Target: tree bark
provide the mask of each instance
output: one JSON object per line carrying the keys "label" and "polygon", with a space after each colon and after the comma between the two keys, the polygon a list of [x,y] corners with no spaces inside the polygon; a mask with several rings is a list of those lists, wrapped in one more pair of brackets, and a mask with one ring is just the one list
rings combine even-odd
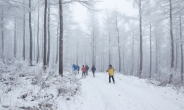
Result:
{"label": "tree bark", "polygon": [[58,42],[59,38],[59,25],[58,23],[57,32],[57,45],[56,50],[57,48],[56,53],[56,64],[58,61],[58,51],[59,43],[58,45],[59,41]]}
{"label": "tree bark", "polygon": [[5,10],[1,9],[1,30],[2,44],[2,56],[4,56],[4,11]]}
{"label": "tree bark", "polygon": [[119,36],[120,38],[119,33],[118,25],[117,16],[117,11],[116,14],[116,19],[115,24],[116,22],[116,28],[118,36],[117,35],[118,41],[118,50],[119,64],[119,72],[121,72],[121,57],[120,44],[120,40]]}
{"label": "tree bark", "polygon": [[[49,66],[50,54],[50,5],[49,3],[48,5],[48,47],[47,60],[47,66]],[[50,0],[49,1],[50,4]]]}
{"label": "tree bark", "polygon": [[134,61],[135,63],[134,58],[134,33],[133,31],[133,36],[132,41],[133,39],[132,46],[132,69],[131,74],[134,75]]}
{"label": "tree bark", "polygon": [[158,53],[158,49],[159,45],[158,47],[159,44],[158,39],[158,35],[156,30],[156,47],[155,52],[156,50],[155,54],[156,52],[155,58],[156,56],[155,61],[156,59],[155,64],[155,70],[156,74],[155,72],[156,76],[157,78],[158,76],[158,70],[159,72],[158,68],[158,64],[159,66],[158,61],[159,56]]}
{"label": "tree bark", "polygon": [[109,66],[111,63],[111,55],[110,50],[111,52],[110,41],[110,31],[109,33]]}
{"label": "tree bark", "polygon": [[142,43],[142,0],[139,0],[139,24],[140,28],[139,26],[140,30],[140,64],[139,77],[141,77],[142,73],[143,65],[142,67],[143,63],[142,65],[143,61],[143,56]]}
{"label": "tree bark", "polygon": [[59,0],[59,10],[60,24],[60,30],[59,45],[59,73],[63,78],[63,13],[62,4],[62,0]]}
{"label": "tree bark", "polygon": [[123,57],[122,55],[123,61],[122,59],[123,63],[123,74],[126,74],[125,69],[125,40],[123,43]]}
{"label": "tree bark", "polygon": [[171,83],[173,78],[174,64],[174,50],[173,37],[173,31],[172,26],[173,28],[172,24],[173,26],[172,21],[172,2],[173,1],[169,0],[169,2],[170,10],[169,8],[170,14],[170,31],[171,45],[171,72],[169,80],[169,85]]}
{"label": "tree bark", "polygon": [[45,60],[47,60],[46,57],[46,45],[47,37],[46,24],[47,8],[47,0],[45,0],[45,4],[44,15],[44,50],[43,55],[44,53],[43,58],[43,70],[46,70],[47,61]]}
{"label": "tree bark", "polygon": [[180,19],[179,17],[180,23],[180,41],[181,41],[180,45],[181,49],[180,47],[181,51],[181,71],[180,69],[181,73],[181,83],[183,83],[183,46],[182,41],[183,43],[182,30],[182,26],[181,13],[180,15]]}
{"label": "tree bark", "polygon": [[14,57],[16,58],[17,45],[17,42],[15,41],[17,40],[16,36],[17,38],[16,33],[16,19],[15,17],[14,26]]}
{"label": "tree bark", "polygon": [[25,0],[23,0],[24,2],[24,7],[23,11],[24,9],[23,16],[23,51],[22,55],[24,62],[25,60],[25,34],[26,28],[25,30],[26,25],[25,27],[26,24],[25,15],[26,17],[25,12]]}
{"label": "tree bark", "polygon": [[38,1],[38,16],[37,29],[38,27],[37,32],[37,57],[36,62],[38,63],[40,56],[40,52],[39,47],[40,49],[39,44],[39,40],[40,42],[39,37],[39,33],[40,35],[39,30],[39,0]]}
{"label": "tree bark", "polygon": [[78,66],[79,60],[79,39],[77,39],[76,54],[76,63]]}
{"label": "tree bark", "polygon": [[31,19],[31,9],[32,11],[31,6],[31,0],[29,0],[29,25],[30,39],[30,54],[29,52],[30,58],[30,62],[29,62],[31,66],[32,64],[32,32]]}
{"label": "tree bark", "polygon": [[[93,26],[93,29],[92,29],[93,30],[93,35],[92,35],[92,64],[95,65],[95,34],[94,34],[94,26]],[[94,25],[94,24],[93,24]]]}
{"label": "tree bark", "polygon": [[152,29],[151,20],[150,23],[150,31],[149,29],[150,33],[150,65],[149,74],[149,78],[151,78],[152,72]]}

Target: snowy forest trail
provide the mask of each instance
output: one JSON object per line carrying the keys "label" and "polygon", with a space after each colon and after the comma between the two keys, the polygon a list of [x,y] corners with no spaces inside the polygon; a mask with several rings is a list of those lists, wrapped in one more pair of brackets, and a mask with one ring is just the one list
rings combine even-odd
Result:
{"label": "snowy forest trail", "polygon": [[96,73],[96,77],[93,77],[91,72],[89,75],[85,78],[80,79],[81,78],[81,74],[80,74],[75,77],[79,78],[81,82],[81,94],[78,98],[78,95],[75,100],[66,102],[68,106],[69,105],[67,109],[72,110],[126,110],[184,110],[184,94],[182,93],[177,93],[177,91],[172,89],[171,87],[165,87],[155,86],[152,84],[147,82],[147,80],[129,76],[125,76],[121,74],[115,74],[115,84],[111,83],[108,83],[108,75],[104,73]]}

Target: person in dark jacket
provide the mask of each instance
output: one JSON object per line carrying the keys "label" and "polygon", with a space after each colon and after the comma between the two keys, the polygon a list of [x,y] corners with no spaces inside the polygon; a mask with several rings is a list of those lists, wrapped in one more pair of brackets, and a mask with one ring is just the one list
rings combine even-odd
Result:
{"label": "person in dark jacket", "polygon": [[87,64],[85,68],[86,68],[86,75],[88,75],[88,70],[89,68]]}
{"label": "person in dark jacket", "polygon": [[93,77],[95,77],[95,71],[96,69],[94,65],[93,65],[91,69],[93,74]]}
{"label": "person in dark jacket", "polygon": [[78,75],[79,73],[80,67],[77,65],[78,69]]}

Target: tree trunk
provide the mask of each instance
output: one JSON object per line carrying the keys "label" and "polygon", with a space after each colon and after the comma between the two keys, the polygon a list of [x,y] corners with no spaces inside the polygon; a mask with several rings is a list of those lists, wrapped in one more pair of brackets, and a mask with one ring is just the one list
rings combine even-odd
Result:
{"label": "tree trunk", "polygon": [[181,83],[183,83],[183,48],[182,41],[183,43],[182,32],[182,26],[181,13],[180,15],[180,19],[179,17],[180,23],[180,38],[181,44],[180,42],[181,52],[181,71],[180,69],[181,73]]}
{"label": "tree trunk", "polygon": [[37,32],[37,57],[36,62],[38,63],[40,56],[39,43],[39,0],[38,1],[38,16],[37,29],[38,27]]}
{"label": "tree trunk", "polygon": [[62,0],[59,0],[59,10],[60,24],[60,30],[59,45],[59,73],[63,78],[63,13],[62,4]]}
{"label": "tree trunk", "polygon": [[123,74],[126,74],[125,69],[125,41],[122,43],[124,43],[123,46],[123,57],[122,55],[123,59]]}
{"label": "tree trunk", "polygon": [[78,59],[79,55],[78,55],[79,43],[79,39],[77,39],[77,55],[76,55],[77,57],[76,62],[78,66]]}
{"label": "tree trunk", "polygon": [[[92,34],[92,64],[95,65],[95,34],[94,34],[94,26],[93,26],[93,29],[92,29],[93,30],[93,34]],[[93,24],[94,25],[94,24]]]}
{"label": "tree trunk", "polygon": [[148,4],[149,10],[149,29],[150,43],[149,41],[150,47],[150,63],[149,72],[149,76],[147,77],[151,78],[152,76],[152,27],[151,14],[151,5],[150,4],[151,0],[147,1],[149,2],[149,6]]}
{"label": "tree trunk", "polygon": [[47,37],[46,24],[47,8],[47,0],[45,0],[45,4],[44,15],[44,50],[43,55],[44,53],[43,58],[43,69],[46,70],[47,61],[45,60],[47,60],[46,57],[46,45]]}
{"label": "tree trunk", "polygon": [[117,11],[116,14],[116,28],[118,36],[117,35],[118,39],[118,50],[119,64],[119,70],[117,71],[121,72],[121,58],[120,45],[120,40],[119,36],[120,38],[119,33],[118,25],[117,16]]}
{"label": "tree trunk", "polygon": [[111,52],[110,41],[110,31],[109,33],[109,66],[111,63],[111,57],[110,50]]}
{"label": "tree trunk", "polygon": [[143,63],[142,65],[143,61],[143,55],[142,44],[143,46],[142,41],[142,8],[141,4],[142,6],[141,2],[142,4],[141,0],[139,0],[139,18],[140,32],[140,64],[139,77],[141,77],[142,73],[143,65],[142,67]]}
{"label": "tree trunk", "polygon": [[[36,56],[35,58],[36,54],[36,28],[32,28],[34,29],[33,34],[33,58],[34,62],[35,60]],[[34,24],[36,24],[35,22]]]}
{"label": "tree trunk", "polygon": [[105,71],[104,68],[104,63],[105,65],[104,60],[104,51],[103,46],[104,48],[104,42],[102,40],[102,45],[101,46],[102,50],[100,51],[102,51],[101,58],[102,62],[101,60],[101,68],[102,72]]}
{"label": "tree trunk", "polygon": [[[41,55],[42,61],[44,57],[44,29],[42,29],[42,32],[41,39],[42,37],[41,41],[42,45],[41,43],[41,50],[42,48],[41,52],[42,54]],[[43,19],[43,24],[41,25],[44,25],[44,21]]]}
{"label": "tree trunk", "polygon": [[16,59],[16,54],[17,48],[16,47],[17,45],[16,40],[17,40],[16,36],[17,38],[16,33],[16,19],[15,17],[14,26],[14,56]]}
{"label": "tree trunk", "polygon": [[[175,58],[175,60],[174,71],[177,71],[178,67],[178,59],[179,61],[178,56],[179,58],[178,54],[179,50],[178,47],[179,49],[179,44],[176,42],[174,43],[174,47],[175,53],[174,51],[175,56],[174,54]],[[175,41],[176,41],[180,40],[177,38],[177,35],[174,40]],[[179,29],[176,29],[176,33],[178,30]]]}
{"label": "tree trunk", "polygon": [[2,44],[2,56],[4,56],[4,11],[5,10],[1,9],[1,30]]}
{"label": "tree trunk", "polygon": [[[50,52],[50,5],[49,3],[48,5],[48,47],[47,60],[47,66],[49,66]],[[49,1],[50,4],[50,0]]]}
{"label": "tree trunk", "polygon": [[132,71],[131,69],[131,75],[134,75],[134,34],[133,32],[132,45],[132,69],[131,67]]}
{"label": "tree trunk", "polygon": [[57,32],[57,45],[56,50],[57,48],[56,53],[56,64],[58,61],[58,51],[59,43],[58,45],[59,41],[58,43],[59,37],[59,25],[58,23]]}
{"label": "tree trunk", "polygon": [[174,48],[173,39],[173,35],[172,22],[172,2],[173,1],[169,0],[170,12],[170,31],[171,45],[171,72],[169,80],[169,85],[171,83],[173,78],[174,64]]}
{"label": "tree trunk", "polygon": [[29,24],[30,38],[30,54],[29,52],[30,58],[30,62],[29,62],[31,66],[32,64],[32,32],[31,19],[31,9],[32,11],[31,6],[31,0],[29,0]]}
{"label": "tree trunk", "polygon": [[24,28],[26,28],[25,24],[26,26],[26,22],[25,15],[26,17],[25,12],[25,0],[24,1],[24,7],[23,20],[23,51],[22,55],[24,62],[25,60],[25,33],[26,29]]}
{"label": "tree trunk", "polygon": [[156,52],[155,58],[156,56],[155,61],[156,59],[155,64],[155,70],[156,78],[158,78],[158,56],[159,58],[158,52],[158,48],[159,42],[158,44],[158,39],[157,30],[156,32],[156,47],[155,52],[156,50],[155,54]]}
{"label": "tree trunk", "polygon": [[84,55],[85,59],[85,64],[87,64],[87,60],[86,55],[87,57],[86,52],[84,52],[85,57]]}
{"label": "tree trunk", "polygon": [[149,74],[149,78],[151,78],[152,72],[152,29],[151,20],[150,22],[150,65]]}
{"label": "tree trunk", "polygon": [[[121,52],[119,44],[118,47],[118,51],[119,55],[118,53],[119,57],[119,72],[121,72]],[[119,41],[118,40],[118,42],[119,42]]]}

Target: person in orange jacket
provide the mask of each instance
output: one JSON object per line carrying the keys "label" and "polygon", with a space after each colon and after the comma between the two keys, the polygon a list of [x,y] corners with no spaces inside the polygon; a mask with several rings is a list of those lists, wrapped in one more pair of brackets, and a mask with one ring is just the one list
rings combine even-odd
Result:
{"label": "person in orange jacket", "polygon": [[113,67],[111,66],[113,65],[109,65],[109,67],[107,71],[109,74],[109,83],[111,83],[111,77],[112,79],[114,84],[115,84],[114,75],[114,71],[115,71]]}
{"label": "person in orange jacket", "polygon": [[86,68],[83,64],[81,71],[82,69],[82,77],[85,76],[86,78],[85,71],[86,73]]}

